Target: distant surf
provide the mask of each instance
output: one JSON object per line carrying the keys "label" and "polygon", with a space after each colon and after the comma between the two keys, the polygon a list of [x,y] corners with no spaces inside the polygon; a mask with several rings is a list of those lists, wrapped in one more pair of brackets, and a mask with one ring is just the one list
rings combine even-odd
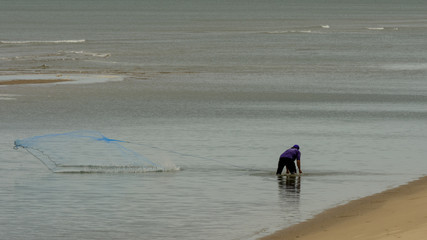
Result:
{"label": "distant surf", "polygon": [[313,26],[303,27],[296,29],[284,30],[280,30],[264,32],[262,33],[271,34],[278,34],[297,33],[316,33],[317,30],[328,29],[332,28],[329,26],[331,25],[320,25],[318,26]]}
{"label": "distant surf", "polygon": [[313,31],[309,30],[291,30],[287,31],[272,31],[266,32],[264,33],[271,34],[279,34],[294,33],[310,33]]}
{"label": "distant surf", "polygon": [[111,56],[111,54],[109,53],[98,53],[82,51],[59,51],[58,54],[72,54],[86,56],[93,57],[106,58]]}
{"label": "distant surf", "polygon": [[84,51],[69,51],[62,50],[54,52],[45,52],[40,54],[30,55],[24,55],[12,56],[0,58],[1,60],[14,61],[40,61],[45,63],[48,61],[64,61],[68,60],[72,61],[79,60],[88,60],[96,58],[109,58],[111,55],[111,53],[100,53]]}
{"label": "distant surf", "polygon": [[397,31],[400,29],[396,27],[368,27],[365,29],[370,30],[377,31],[388,30]]}

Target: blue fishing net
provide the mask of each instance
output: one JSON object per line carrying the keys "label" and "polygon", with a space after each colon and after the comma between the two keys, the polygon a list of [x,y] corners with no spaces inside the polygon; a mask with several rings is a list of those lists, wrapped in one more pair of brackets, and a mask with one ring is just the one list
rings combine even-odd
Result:
{"label": "blue fishing net", "polygon": [[23,148],[37,158],[53,172],[137,172],[160,171],[171,170],[164,168],[161,164],[150,160],[139,153],[123,146],[129,142],[108,138],[96,131],[74,131],[74,132],[37,136],[15,141],[15,149]]}

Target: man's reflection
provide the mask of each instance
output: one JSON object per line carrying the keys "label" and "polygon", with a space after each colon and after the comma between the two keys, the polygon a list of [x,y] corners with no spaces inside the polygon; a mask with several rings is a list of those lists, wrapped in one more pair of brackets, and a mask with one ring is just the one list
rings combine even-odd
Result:
{"label": "man's reflection", "polygon": [[300,176],[292,175],[287,175],[285,176],[278,176],[279,195],[280,197],[285,203],[294,205],[299,203],[301,187],[301,178]]}

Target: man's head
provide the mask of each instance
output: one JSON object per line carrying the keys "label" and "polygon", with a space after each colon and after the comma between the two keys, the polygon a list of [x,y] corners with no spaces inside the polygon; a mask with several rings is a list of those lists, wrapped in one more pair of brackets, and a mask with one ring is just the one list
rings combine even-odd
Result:
{"label": "man's head", "polygon": [[299,148],[299,145],[293,145],[295,146],[291,147],[299,150],[300,146]]}

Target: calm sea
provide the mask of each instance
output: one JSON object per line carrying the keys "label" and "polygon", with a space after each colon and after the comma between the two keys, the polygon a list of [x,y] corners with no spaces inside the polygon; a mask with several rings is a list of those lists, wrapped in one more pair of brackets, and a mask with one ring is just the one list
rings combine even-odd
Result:
{"label": "calm sea", "polygon": [[[79,81],[57,84],[0,86],[0,239],[255,239],[304,220],[328,208],[400,185],[426,174],[427,112],[427,2],[417,0],[281,1],[133,0],[73,0],[0,0],[0,81],[19,79],[71,78]],[[76,130],[96,130],[108,137],[130,142],[127,147],[154,161],[170,162],[179,167],[178,171],[147,173],[114,172],[78,174],[53,173],[38,160],[23,149],[13,150],[15,139]],[[301,145],[303,177],[279,178],[274,175],[279,155],[293,144]],[[63,149],[71,155],[92,164],[84,149]],[[98,153],[108,158],[106,149]]]}

